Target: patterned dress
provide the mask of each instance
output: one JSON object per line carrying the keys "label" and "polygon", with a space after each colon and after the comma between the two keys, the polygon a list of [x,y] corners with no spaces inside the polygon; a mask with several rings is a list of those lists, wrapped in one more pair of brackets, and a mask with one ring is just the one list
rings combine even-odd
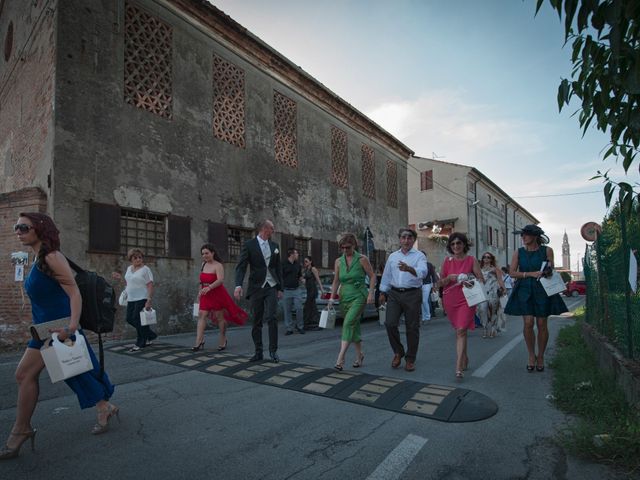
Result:
{"label": "patterned dress", "polygon": [[[523,278],[517,280],[511,295],[505,308],[505,313],[509,315],[544,317],[551,315],[557,315],[569,311],[559,293],[548,297],[540,282],[535,278],[531,277]],[[539,272],[543,262],[547,260],[547,246],[540,246],[536,251],[527,251],[524,247],[520,247],[518,251],[518,270],[521,272]]]}
{"label": "patterned dress", "polygon": [[482,269],[483,277],[485,281],[484,288],[487,301],[478,305],[478,315],[485,330],[490,330],[494,332],[496,328],[498,316],[499,302],[498,292],[499,286],[496,273],[494,267],[486,267]]}
{"label": "patterned dress", "polygon": [[340,257],[339,262],[340,300],[340,306],[344,318],[342,332],[342,341],[357,342],[361,342],[360,318],[365,306],[367,298],[367,286],[365,282],[366,274],[361,264],[360,259],[361,255],[357,252],[354,252],[350,266],[347,268],[346,258],[344,254]]}

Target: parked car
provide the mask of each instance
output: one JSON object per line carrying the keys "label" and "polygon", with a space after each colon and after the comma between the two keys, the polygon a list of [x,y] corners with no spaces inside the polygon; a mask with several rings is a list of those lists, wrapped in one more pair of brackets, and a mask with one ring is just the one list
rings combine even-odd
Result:
{"label": "parked car", "polygon": [[567,287],[563,294],[566,296],[571,296],[586,295],[587,286],[586,285],[586,281],[569,281],[566,286]]}
{"label": "parked car", "polygon": [[[330,297],[328,292],[330,291],[333,282],[334,274],[333,272],[319,275],[322,286],[325,293],[319,296],[316,302],[318,310],[321,311],[326,308]],[[378,318],[378,312],[375,304],[366,304],[363,313],[363,318]],[[336,314],[337,318],[342,318],[341,311],[339,307],[339,298],[334,295],[333,304],[336,309]]]}

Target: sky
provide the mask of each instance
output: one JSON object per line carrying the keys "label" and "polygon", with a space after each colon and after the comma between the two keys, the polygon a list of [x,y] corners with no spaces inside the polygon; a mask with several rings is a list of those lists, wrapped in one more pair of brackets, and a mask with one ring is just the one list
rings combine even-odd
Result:
{"label": "sky", "polygon": [[[571,77],[571,44],[564,45],[563,25],[546,2],[536,17],[534,0],[259,0],[210,0],[213,4],[408,146],[416,155],[476,167],[536,217],[552,242],[557,264],[561,258],[562,236],[566,230],[571,248],[571,267],[576,271],[586,243],[580,236],[580,226],[589,221],[601,222],[606,213],[601,180],[588,180],[600,170],[610,169],[615,178],[622,179],[622,168],[610,159],[603,163],[602,154],[609,140],[605,133],[590,129],[583,137],[573,105],[559,113],[556,98],[560,79]],[[626,180],[638,183],[638,173],[633,174]]]}

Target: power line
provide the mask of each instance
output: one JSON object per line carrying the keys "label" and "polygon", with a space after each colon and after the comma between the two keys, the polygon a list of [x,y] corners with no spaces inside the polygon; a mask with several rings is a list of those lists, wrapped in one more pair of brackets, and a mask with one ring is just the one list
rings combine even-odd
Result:
{"label": "power line", "polygon": [[553,194],[545,195],[541,195],[523,196],[513,197],[514,199],[519,198],[537,198],[554,197],[565,196],[584,195],[589,194],[602,193],[602,189],[597,191],[581,192],[569,193]]}

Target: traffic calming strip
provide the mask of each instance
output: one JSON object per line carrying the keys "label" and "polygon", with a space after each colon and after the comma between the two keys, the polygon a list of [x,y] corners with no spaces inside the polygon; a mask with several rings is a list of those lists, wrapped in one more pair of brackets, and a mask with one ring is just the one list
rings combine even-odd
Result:
{"label": "traffic calming strip", "polygon": [[166,344],[154,344],[154,347],[133,352],[129,351],[131,345],[116,345],[105,349],[112,352],[156,361],[195,370],[326,397],[397,412],[448,422],[469,422],[482,420],[497,414],[497,404],[487,396],[467,389],[412,381],[368,374],[361,371],[343,371],[283,361],[277,363],[266,361],[251,363],[248,357],[228,353],[203,351],[193,352],[188,347]]}

